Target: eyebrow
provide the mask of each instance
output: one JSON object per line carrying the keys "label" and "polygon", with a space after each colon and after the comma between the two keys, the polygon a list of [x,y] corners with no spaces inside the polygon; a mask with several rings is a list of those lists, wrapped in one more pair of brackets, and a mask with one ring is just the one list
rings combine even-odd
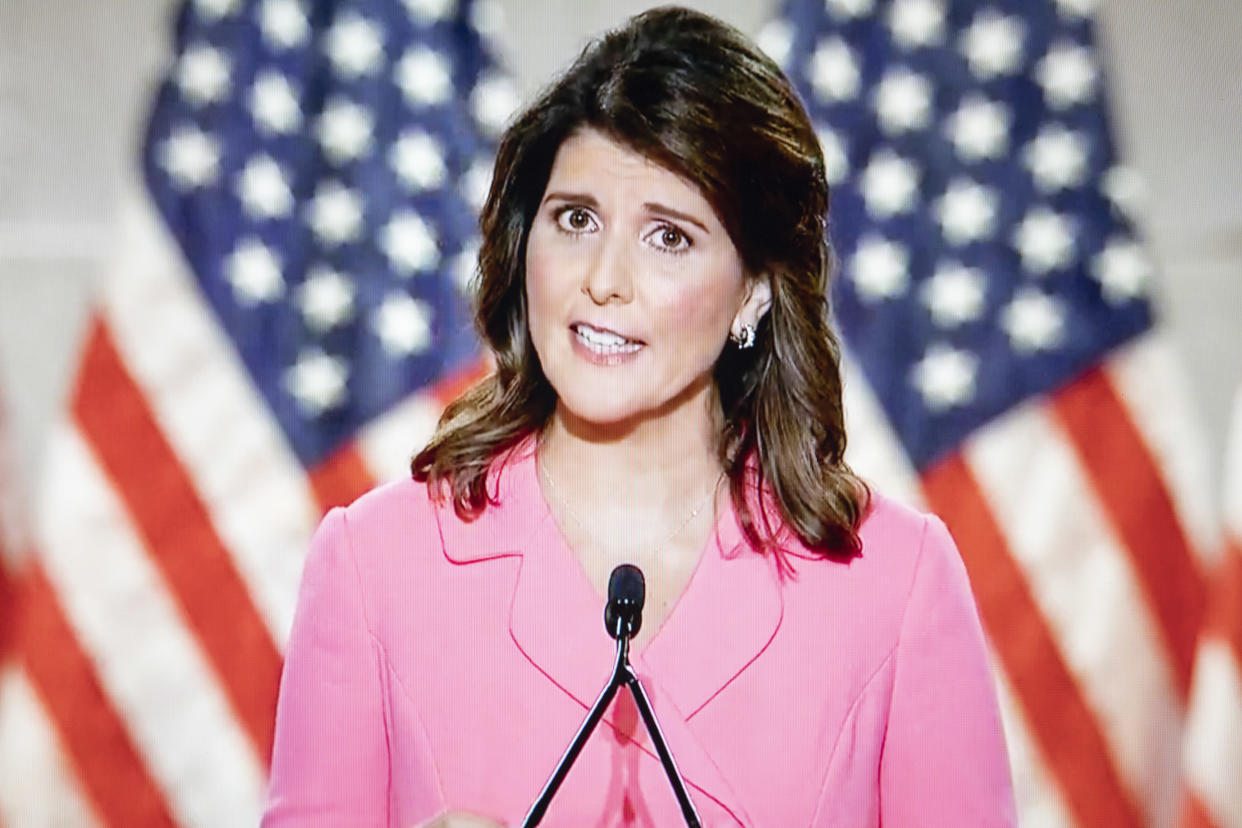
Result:
{"label": "eyebrow", "polygon": [[[704,223],[693,216],[657,202],[644,202],[643,207],[648,211],[693,224],[704,232],[710,234],[710,231]],[[595,209],[599,209],[599,202],[595,197],[587,193],[577,193],[560,191],[546,193],[543,203],[547,203],[554,200],[580,204]]]}

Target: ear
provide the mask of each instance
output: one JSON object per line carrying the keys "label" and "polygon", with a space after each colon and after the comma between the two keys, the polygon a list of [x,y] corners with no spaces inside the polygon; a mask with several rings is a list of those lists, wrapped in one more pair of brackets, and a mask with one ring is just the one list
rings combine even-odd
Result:
{"label": "ear", "polygon": [[767,273],[750,278],[747,293],[742,305],[734,319],[734,328],[738,329],[745,323],[757,327],[760,320],[770,307],[771,303],[771,288],[770,277]]}

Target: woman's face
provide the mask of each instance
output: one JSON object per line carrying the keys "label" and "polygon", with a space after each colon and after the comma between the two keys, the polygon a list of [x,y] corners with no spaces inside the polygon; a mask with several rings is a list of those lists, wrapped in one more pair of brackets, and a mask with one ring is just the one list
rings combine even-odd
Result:
{"label": "woman's face", "polygon": [[768,297],[766,280],[750,280],[729,236],[711,206],[695,185],[596,131],[584,128],[567,138],[558,150],[542,202],[531,227],[526,254],[526,286],[531,334],[544,371],[564,407],[587,422],[608,423],[675,411],[689,404],[706,402],[712,391],[712,370],[730,331],[745,322],[756,323]]}

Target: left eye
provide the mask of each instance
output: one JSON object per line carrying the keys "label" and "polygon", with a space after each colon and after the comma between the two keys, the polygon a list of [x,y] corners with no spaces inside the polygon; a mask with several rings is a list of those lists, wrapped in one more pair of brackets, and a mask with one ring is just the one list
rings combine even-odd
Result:
{"label": "left eye", "polygon": [[672,251],[679,251],[690,247],[691,243],[689,237],[677,227],[670,225],[664,225],[653,230],[647,239],[657,247]]}

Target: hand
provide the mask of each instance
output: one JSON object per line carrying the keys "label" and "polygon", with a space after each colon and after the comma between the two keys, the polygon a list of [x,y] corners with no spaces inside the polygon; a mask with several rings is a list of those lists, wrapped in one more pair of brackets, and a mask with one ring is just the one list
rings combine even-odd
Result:
{"label": "hand", "polygon": [[488,818],[464,812],[455,811],[438,815],[428,822],[422,824],[419,828],[505,828],[502,824]]}

